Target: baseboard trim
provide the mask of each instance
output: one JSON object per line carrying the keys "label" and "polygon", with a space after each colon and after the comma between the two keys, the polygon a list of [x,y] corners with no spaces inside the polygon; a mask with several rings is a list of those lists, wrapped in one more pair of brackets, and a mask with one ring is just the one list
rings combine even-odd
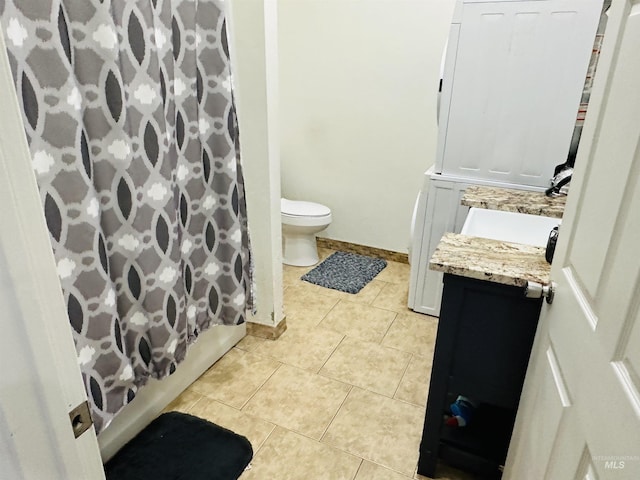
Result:
{"label": "baseboard trim", "polygon": [[254,336],[271,340],[276,340],[285,332],[287,328],[286,321],[286,316],[275,326],[273,326],[255,323],[251,323],[247,322],[247,334]]}
{"label": "baseboard trim", "polygon": [[408,254],[404,253],[396,252],[384,249],[355,244],[348,242],[319,237],[318,236],[317,241],[318,247],[342,251],[381,258],[390,261],[408,264],[409,263]]}

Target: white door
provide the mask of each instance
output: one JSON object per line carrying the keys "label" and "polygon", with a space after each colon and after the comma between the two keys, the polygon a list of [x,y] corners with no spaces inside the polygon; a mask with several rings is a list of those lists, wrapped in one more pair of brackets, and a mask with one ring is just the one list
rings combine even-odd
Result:
{"label": "white door", "polygon": [[104,477],[96,436],[92,426],[75,440],[68,411],[88,398],[83,387],[72,337],[41,205],[5,49],[2,32],[0,32],[0,169],[0,475],[1,479],[54,480],[98,480]]}
{"label": "white door", "polygon": [[505,478],[517,480],[622,479],[640,479],[640,52],[640,0],[615,0],[611,11],[574,177],[550,276],[557,286],[553,303],[543,308],[505,470]]}

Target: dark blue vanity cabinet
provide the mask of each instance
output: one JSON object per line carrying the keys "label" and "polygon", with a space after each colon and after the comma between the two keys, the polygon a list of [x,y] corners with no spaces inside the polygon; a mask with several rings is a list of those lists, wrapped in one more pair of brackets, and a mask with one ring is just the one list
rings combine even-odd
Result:
{"label": "dark blue vanity cabinet", "polygon": [[[437,478],[437,464],[439,460],[485,478],[500,478],[506,456],[543,299],[525,298],[523,287],[498,284],[445,273],[441,312],[436,341],[418,468],[418,474]],[[444,424],[444,417],[458,394],[472,399],[478,405],[470,422],[466,427],[451,427]]]}

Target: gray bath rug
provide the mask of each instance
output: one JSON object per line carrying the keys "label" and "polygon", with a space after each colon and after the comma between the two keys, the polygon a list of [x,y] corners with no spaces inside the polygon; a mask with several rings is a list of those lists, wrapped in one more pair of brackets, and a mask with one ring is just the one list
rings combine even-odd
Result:
{"label": "gray bath rug", "polygon": [[335,252],[313,269],[301,277],[302,280],[324,287],[349,293],[356,294],[382,270],[388,265],[385,260],[365,256],[352,253],[342,252]]}

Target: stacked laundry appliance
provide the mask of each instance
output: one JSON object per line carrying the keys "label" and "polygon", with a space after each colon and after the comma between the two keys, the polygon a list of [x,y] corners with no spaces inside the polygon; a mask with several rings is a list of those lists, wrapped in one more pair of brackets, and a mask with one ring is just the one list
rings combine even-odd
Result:
{"label": "stacked laundry appliance", "polygon": [[408,307],[417,312],[439,316],[442,288],[442,273],[429,270],[428,262],[444,232],[459,232],[465,220],[468,208],[459,204],[465,189],[472,184],[539,191],[547,190],[556,166],[575,156],[577,145],[576,118],[584,99],[585,77],[588,85],[597,55],[592,55],[604,0],[457,0],[441,73],[438,120],[439,130],[435,164],[424,173],[423,186],[417,197],[413,215],[410,255],[411,271]]}

